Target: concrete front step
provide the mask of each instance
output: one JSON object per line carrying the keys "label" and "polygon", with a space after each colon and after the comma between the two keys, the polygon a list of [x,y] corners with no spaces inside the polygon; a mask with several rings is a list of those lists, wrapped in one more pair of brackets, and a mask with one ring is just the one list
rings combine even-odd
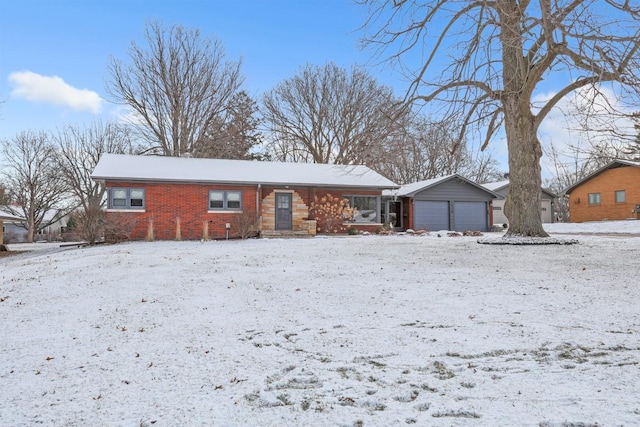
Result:
{"label": "concrete front step", "polygon": [[299,238],[314,237],[305,230],[296,231],[287,230],[264,230],[259,234],[263,238]]}

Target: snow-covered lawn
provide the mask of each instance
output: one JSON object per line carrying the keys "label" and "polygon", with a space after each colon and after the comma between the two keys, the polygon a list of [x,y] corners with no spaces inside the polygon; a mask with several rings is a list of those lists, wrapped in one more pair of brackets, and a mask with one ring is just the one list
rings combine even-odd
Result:
{"label": "snow-covered lawn", "polygon": [[[631,426],[640,424],[640,288],[640,237],[571,235],[581,243],[570,246],[500,246],[476,244],[477,238],[403,235],[215,242],[161,242],[38,251],[0,259],[0,317],[3,330],[0,340],[0,425],[36,425],[165,426],[186,425],[259,426],[385,426],[410,424],[434,426]],[[640,222],[634,222],[627,233],[640,233]],[[584,232],[558,226],[558,233]]]}

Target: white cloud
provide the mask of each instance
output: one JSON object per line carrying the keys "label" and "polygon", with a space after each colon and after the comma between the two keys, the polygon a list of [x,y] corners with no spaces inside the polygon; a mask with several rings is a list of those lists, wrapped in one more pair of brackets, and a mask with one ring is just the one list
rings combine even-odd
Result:
{"label": "white cloud", "polygon": [[[606,146],[613,150],[622,148],[628,142],[627,138],[634,132],[633,123],[630,119],[623,117],[621,113],[630,112],[627,106],[621,102],[617,93],[607,86],[600,86],[597,93],[591,88],[583,88],[565,97],[554,107],[543,121],[539,129],[539,137],[544,150],[548,152],[552,146],[560,156],[559,160],[568,164],[584,161],[597,146]],[[554,92],[539,94],[533,98],[534,112],[538,113],[538,108],[554,96]],[[553,160],[545,155],[542,162],[543,175],[553,174],[554,168]]]}
{"label": "white cloud", "polygon": [[34,102],[42,102],[57,105],[65,106],[78,111],[89,111],[96,114],[101,112],[103,100],[96,92],[86,89],[78,89],[66,83],[62,78],[55,76],[45,76],[29,71],[20,71],[9,74],[9,80],[14,86],[10,96]]}
{"label": "white cloud", "polygon": [[128,106],[118,106],[112,110],[111,115],[118,123],[135,126],[145,125],[146,123],[140,114]]}

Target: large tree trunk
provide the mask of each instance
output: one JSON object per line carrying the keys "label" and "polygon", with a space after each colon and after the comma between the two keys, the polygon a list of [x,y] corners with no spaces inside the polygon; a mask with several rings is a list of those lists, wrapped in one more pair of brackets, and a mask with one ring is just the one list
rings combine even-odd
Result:
{"label": "large tree trunk", "polygon": [[528,80],[530,76],[528,59],[522,51],[523,42],[521,28],[521,24],[524,20],[523,11],[518,3],[511,0],[497,0],[497,7],[501,23],[501,38],[503,53],[503,85],[502,100],[504,109],[505,127],[508,147],[510,188],[505,207],[509,225],[507,236],[521,236],[548,237],[542,226],[541,213],[541,173],[540,162],[542,151],[538,140],[536,119],[531,111],[530,98],[532,82]]}
{"label": "large tree trunk", "polygon": [[[29,209],[27,221],[28,228],[27,237],[27,243],[32,243],[34,242],[35,232],[35,216],[33,211],[33,207],[28,208]],[[33,206],[33,202],[32,201],[32,206]]]}
{"label": "large tree trunk", "polygon": [[505,213],[509,221],[507,236],[513,235],[541,237],[549,237],[542,227],[541,212],[541,173],[540,162],[542,151],[537,135],[535,123],[535,118],[529,110],[528,102],[514,100],[505,100],[505,126],[508,147],[510,190],[505,206]]}

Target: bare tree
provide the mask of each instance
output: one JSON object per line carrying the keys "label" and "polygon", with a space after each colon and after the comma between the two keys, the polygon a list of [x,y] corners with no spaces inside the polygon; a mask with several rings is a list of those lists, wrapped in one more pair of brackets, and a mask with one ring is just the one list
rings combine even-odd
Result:
{"label": "bare tree", "polygon": [[67,213],[69,206],[63,206],[68,190],[54,162],[55,150],[46,133],[21,132],[10,140],[3,140],[1,148],[6,163],[3,173],[13,201],[15,205],[8,206],[9,211],[26,219],[26,225],[28,229],[27,242],[33,242],[36,234],[40,229],[54,223]]}
{"label": "bare tree", "polygon": [[629,157],[635,161],[640,161],[640,112],[634,112],[634,123],[635,135],[632,141],[628,143],[628,144],[623,151],[624,155]]}
{"label": "bare tree", "polygon": [[354,67],[349,71],[330,63],[322,67],[308,65],[302,69],[298,75],[284,81],[264,96],[262,113],[267,127],[273,140],[269,144],[270,151],[275,159],[287,161],[345,164],[372,164],[382,153],[380,144],[394,132],[396,111],[395,106],[396,102],[390,88],[380,85],[369,75],[358,67]]}
{"label": "bare tree", "polygon": [[576,143],[558,147],[552,143],[544,148],[546,162],[554,176],[543,181],[546,188],[561,196],[554,208],[558,221],[565,222],[569,220],[569,207],[567,198],[563,194],[566,189],[613,160],[625,157],[620,144],[615,144],[611,142],[594,142],[588,143],[580,141]]}
{"label": "bare tree", "polygon": [[195,144],[193,156],[198,157],[233,159],[261,159],[263,155],[258,146],[262,143],[262,136],[258,129],[261,120],[257,117],[258,107],[255,101],[244,91],[240,91],[232,97],[227,108],[213,119],[204,136]]}
{"label": "bare tree", "polygon": [[76,205],[79,209],[74,218],[82,236],[88,243],[94,243],[101,235],[101,229],[102,209],[105,203],[105,188],[91,179],[91,175],[102,155],[106,153],[129,154],[133,152],[133,146],[128,128],[112,123],[104,124],[100,122],[95,122],[89,126],[83,127],[69,126],[59,131],[53,138],[56,146],[55,159],[58,172],[72,195]]}
{"label": "bare tree", "polygon": [[11,200],[8,190],[4,184],[0,182],[0,206],[2,206],[10,204]]}
{"label": "bare tree", "polygon": [[108,93],[118,102],[128,106],[134,111],[133,122],[150,150],[169,156],[191,155],[196,143],[204,139],[207,131],[212,128],[216,118],[224,112],[241,85],[240,62],[226,61],[223,47],[218,41],[202,37],[199,31],[177,26],[166,28],[154,21],[146,26],[146,46],[140,46],[133,41],[129,50],[130,64],[125,64],[112,57],[109,67],[112,80],[107,86]]}
{"label": "bare tree", "polygon": [[479,152],[468,149],[465,162],[457,173],[470,180],[479,183],[484,183],[497,181],[504,178],[505,172],[501,170],[498,161],[489,153],[482,151]]}
{"label": "bare tree", "polygon": [[425,180],[457,173],[474,181],[485,182],[502,174],[498,169],[497,162],[488,154],[474,154],[473,149],[464,142],[457,139],[456,132],[459,126],[455,122],[449,121],[432,121],[419,114],[410,118],[406,115],[406,123],[401,130],[388,140],[384,146],[385,154],[380,161],[371,167],[396,183],[403,184]]}
{"label": "bare tree", "polygon": [[[640,7],[626,0],[578,1],[481,0],[470,2],[447,0],[424,2],[413,0],[389,2],[382,0],[359,0],[369,7],[370,14],[365,26],[365,44],[379,48],[378,53],[391,60],[400,62],[412,80],[405,99],[410,103],[425,103],[443,114],[462,118],[460,136],[473,129],[484,134],[483,148],[501,131],[505,132],[509,155],[510,193],[506,206],[510,225],[508,235],[547,236],[539,216],[542,148],[538,138],[538,127],[552,109],[571,94],[584,94],[588,105],[608,103],[602,87],[616,91],[617,101],[625,100],[637,103],[640,84]],[[534,103],[534,94],[541,93],[540,83],[553,80],[560,88],[541,103]],[[608,109],[623,114],[624,110],[608,104]],[[416,64],[411,62],[423,52],[425,56]]]}

